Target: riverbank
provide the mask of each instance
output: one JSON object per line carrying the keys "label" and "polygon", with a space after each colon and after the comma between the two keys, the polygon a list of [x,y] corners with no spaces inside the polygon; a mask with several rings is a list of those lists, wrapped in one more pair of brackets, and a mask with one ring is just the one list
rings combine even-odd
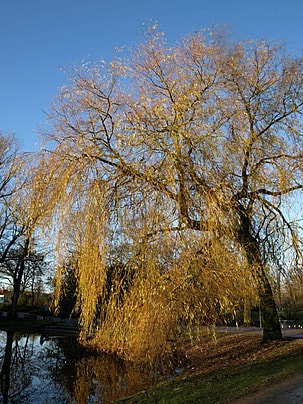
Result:
{"label": "riverbank", "polygon": [[76,319],[66,319],[62,321],[59,317],[49,317],[45,319],[41,316],[35,316],[30,314],[24,313],[18,313],[17,318],[10,318],[6,316],[0,316],[0,329],[4,331],[16,331],[33,333],[34,332],[41,332],[47,335],[58,335],[77,336],[79,332],[78,324]]}
{"label": "riverbank", "polygon": [[173,404],[182,403],[230,403],[240,397],[251,395],[276,382],[297,373],[303,372],[303,340],[291,338],[266,344],[261,344],[261,335],[248,333],[238,334],[220,333],[216,342],[205,335],[198,344],[192,346],[188,343],[186,353],[188,363],[185,369],[171,381],[162,383],[151,389],[126,399],[120,401],[120,403],[168,403]]}
{"label": "riverbank", "polygon": [[[265,387],[296,373],[303,373],[303,338],[302,330],[292,330],[284,331],[284,340],[265,344],[261,343],[261,329],[250,328],[218,327],[216,342],[205,328],[197,343],[192,344],[189,337],[185,336],[178,341],[178,347],[185,355],[186,361],[172,372],[173,377],[170,381],[161,383],[146,391],[128,398],[122,399],[121,403],[212,403],[229,403],[248,394],[250,398],[258,397],[257,390],[263,391]],[[15,319],[0,319],[0,329],[6,331],[19,331],[22,335],[28,333],[41,333],[46,340],[55,336],[77,336],[79,331],[75,320],[68,320],[62,321],[56,317],[45,320],[37,320],[23,317]],[[134,386],[128,394],[142,390],[154,382]],[[93,372],[96,376],[104,373],[104,377],[107,378],[109,370],[107,365],[105,371],[103,362],[101,373],[94,368]],[[111,397],[123,397],[123,391],[115,392],[111,392]],[[132,365],[119,360],[119,367]],[[97,361],[102,355],[93,356],[93,361]],[[142,379],[142,372],[140,378],[137,374],[136,380]],[[134,381],[130,377],[128,384]],[[118,388],[125,389],[122,385]],[[100,384],[104,387],[104,381]],[[246,396],[243,403],[247,400]]]}

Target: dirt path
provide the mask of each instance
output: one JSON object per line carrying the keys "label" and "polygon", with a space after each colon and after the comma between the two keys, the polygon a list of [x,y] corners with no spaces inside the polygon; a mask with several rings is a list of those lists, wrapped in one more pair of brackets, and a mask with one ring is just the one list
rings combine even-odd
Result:
{"label": "dirt path", "polygon": [[[257,404],[303,404],[303,374],[297,374],[293,376],[273,384],[259,391],[250,394],[232,402],[234,404],[248,404],[252,403]],[[303,329],[283,329],[282,331],[284,339],[285,338],[303,339]],[[259,334],[263,333],[261,329],[250,328],[246,329],[241,328],[236,330],[231,327],[228,331],[236,333]],[[218,331],[222,331],[222,329]]]}
{"label": "dirt path", "polygon": [[[252,403],[257,404],[303,404],[303,373],[301,374],[297,374],[275,383],[267,387],[236,400],[231,403],[233,404],[248,404]],[[263,330],[256,328],[249,328],[221,327],[217,327],[217,332],[230,332],[234,334],[254,334],[261,335]],[[282,333],[284,338],[289,338],[290,340],[303,339],[303,329],[295,329],[283,328]]]}
{"label": "dirt path", "polygon": [[[229,326],[224,327],[219,326],[217,327],[216,328],[217,332],[224,333],[224,332],[228,333],[239,334],[253,334],[262,335],[263,331],[263,329],[254,327],[227,327]],[[303,339],[303,329],[285,328],[283,329],[282,330],[282,334],[284,338],[288,338],[289,337],[297,339]]]}
{"label": "dirt path", "polygon": [[303,404],[303,374],[298,374],[267,387],[257,392],[241,398],[232,402],[232,404],[248,404],[252,403],[257,404]]}

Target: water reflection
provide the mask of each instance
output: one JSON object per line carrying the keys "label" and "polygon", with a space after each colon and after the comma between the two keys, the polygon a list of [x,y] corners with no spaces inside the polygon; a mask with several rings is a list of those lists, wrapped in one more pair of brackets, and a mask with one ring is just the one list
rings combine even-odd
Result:
{"label": "water reflection", "polygon": [[10,382],[10,369],[12,358],[12,346],[13,342],[14,332],[8,332],[7,335],[5,350],[4,354],[4,358],[1,370],[1,390],[3,398],[3,402],[6,404],[8,401],[8,397]]}
{"label": "water reflection", "polygon": [[41,336],[31,334],[23,335],[17,332],[11,331],[7,332],[0,331],[1,357],[1,390],[3,403],[42,403],[55,401],[65,403],[68,397],[65,391],[61,389],[60,383],[53,375],[62,355],[55,341],[50,340],[41,344]]}
{"label": "water reflection", "polygon": [[159,380],[170,377],[171,369],[144,367],[125,362],[118,358],[108,355],[97,355],[79,346],[75,338],[71,337],[53,337],[41,334],[30,334],[26,335],[11,331],[7,332],[0,331],[1,373],[1,390],[3,403],[71,403],[79,404],[92,403],[110,403],[118,399],[146,388]]}

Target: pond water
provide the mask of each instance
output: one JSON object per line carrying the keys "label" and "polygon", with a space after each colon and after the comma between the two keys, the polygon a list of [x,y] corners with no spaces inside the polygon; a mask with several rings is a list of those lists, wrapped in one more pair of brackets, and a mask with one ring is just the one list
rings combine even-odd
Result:
{"label": "pond water", "polygon": [[157,369],[146,366],[140,366],[129,363],[110,355],[93,353],[78,345],[75,337],[62,337],[48,336],[41,334],[26,334],[12,331],[8,332],[0,331],[0,358],[2,403],[35,403],[39,404],[48,403],[73,403],[77,404],[94,403],[110,403],[118,399],[132,394],[148,387],[158,381],[171,377],[172,373],[171,369],[163,370],[161,366]]}

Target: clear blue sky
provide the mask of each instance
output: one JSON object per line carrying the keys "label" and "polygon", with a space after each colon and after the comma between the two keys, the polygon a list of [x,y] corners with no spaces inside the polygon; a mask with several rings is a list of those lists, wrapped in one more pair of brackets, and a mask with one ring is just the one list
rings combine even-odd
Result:
{"label": "clear blue sky", "polygon": [[62,66],[69,67],[76,63],[80,64],[81,60],[110,59],[115,47],[134,45],[138,40],[138,34],[142,29],[142,24],[157,20],[162,31],[166,33],[170,41],[178,40],[182,35],[215,24],[225,24],[236,38],[267,38],[271,40],[285,40],[288,46],[298,53],[303,51],[303,0],[216,0],[29,0],[0,0],[0,131],[15,133],[22,144],[23,150],[30,151],[36,150],[36,139],[39,127],[45,120],[44,112],[61,85],[67,82],[67,76],[58,68]]}

